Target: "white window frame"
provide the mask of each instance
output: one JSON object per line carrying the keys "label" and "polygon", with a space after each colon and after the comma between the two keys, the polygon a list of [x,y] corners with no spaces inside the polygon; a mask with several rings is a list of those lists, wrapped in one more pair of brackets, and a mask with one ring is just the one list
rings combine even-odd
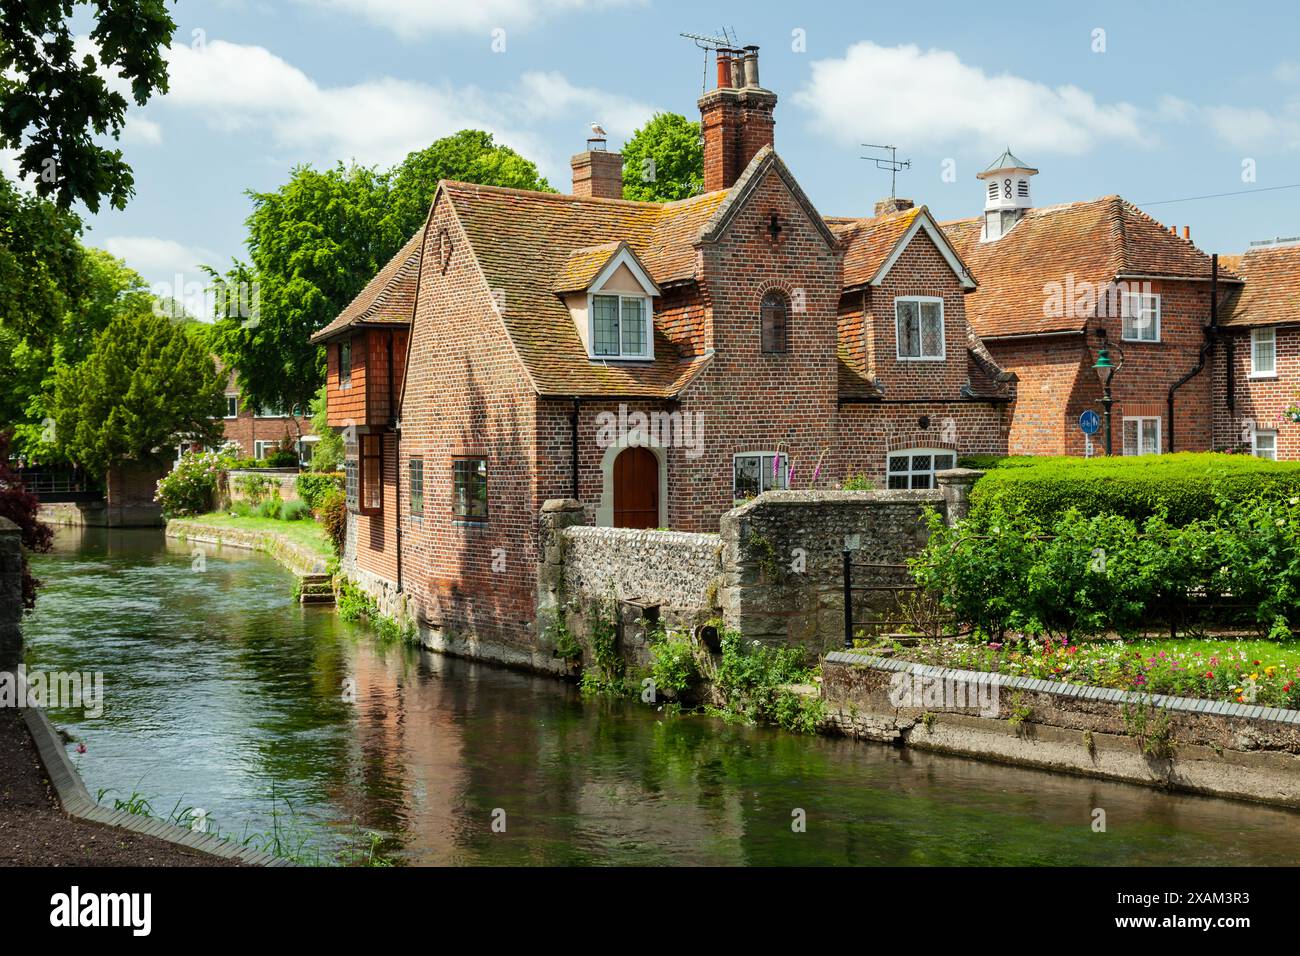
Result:
{"label": "white window frame", "polygon": [[[1120,435],[1121,439],[1121,456],[1139,457],[1144,454],[1141,449],[1143,423],[1155,422],[1155,450],[1153,454],[1158,455],[1162,453],[1163,425],[1161,416],[1124,416],[1121,421]],[[1137,446],[1139,450],[1130,456],[1126,449],[1124,438],[1125,427],[1129,421],[1138,422]]]}
{"label": "white window frame", "polygon": [[255,410],[254,417],[258,419],[286,419],[291,417],[290,413],[282,409],[270,409],[271,414],[264,414],[267,410],[259,407]]}
{"label": "white window frame", "polygon": [[789,452],[780,451],[781,459],[779,479],[780,485],[766,486],[773,481],[771,461],[779,452],[769,450],[767,451],[749,451],[733,454],[733,502],[738,503],[745,501],[738,493],[736,478],[736,466],[739,459],[746,458],[760,458],[759,475],[759,494],[769,490],[788,490],[789,472]]}
{"label": "white window frame", "polygon": [[[1264,430],[1253,430],[1252,435],[1252,455],[1255,457],[1274,461],[1278,461],[1278,431],[1273,429],[1266,429]],[[1261,435],[1265,435],[1270,436],[1272,441],[1271,454],[1261,454],[1258,440]]]}
{"label": "white window frame", "polygon": [[[895,333],[896,357],[898,361],[915,362],[942,362],[946,360],[946,324],[943,298],[934,296],[900,296],[894,298],[895,312]],[[900,328],[901,316],[899,310],[900,303],[917,303],[918,325],[918,342],[923,344],[921,305],[926,303],[937,304],[939,309],[940,351],[938,355],[930,355],[906,356],[901,353],[901,340]]]}
{"label": "white window frame", "polygon": [[233,415],[229,414],[222,415],[225,420],[233,420],[238,418],[240,412],[238,393],[226,393],[224,396],[227,402],[227,410],[229,410],[230,404],[230,400],[233,399],[235,404],[235,412]]}
{"label": "white window frame", "polygon": [[[1161,296],[1156,293],[1125,291],[1121,298],[1121,341],[1152,344],[1161,342]],[[1139,318],[1146,312],[1152,312],[1152,326],[1154,333],[1153,337],[1145,337],[1128,334],[1127,320],[1131,318]],[[1150,304],[1142,304],[1136,313],[1132,312],[1129,304],[1133,299],[1150,300]]]}
{"label": "white window frame", "polygon": [[[1271,326],[1252,328],[1250,354],[1251,366],[1250,379],[1272,379],[1277,377],[1277,351],[1276,328]],[[1272,368],[1265,370],[1258,369],[1256,363],[1257,350],[1259,342],[1265,337],[1266,332],[1272,348]]]}
{"label": "white window frame", "polygon": [[[889,479],[893,476],[904,475],[908,476],[908,489],[891,489],[894,490],[933,490],[937,488],[937,483],[933,476],[937,470],[947,470],[934,467],[934,457],[940,455],[947,455],[952,457],[953,465],[948,467],[955,466],[957,459],[957,452],[950,448],[920,447],[912,448],[898,448],[885,453],[885,488],[890,489]],[[908,455],[908,469],[904,471],[890,471],[890,460],[892,456]],[[912,468],[912,458],[916,455],[931,455],[931,466],[928,470],[916,470]],[[912,484],[912,477],[928,473],[930,481],[927,489],[913,489]]]}
{"label": "white window frame", "polygon": [[[612,292],[592,291],[587,297],[589,357],[596,360],[613,361],[650,361],[654,359],[653,322],[653,301],[650,296]],[[617,298],[619,302],[619,352],[615,354],[600,354],[595,351],[596,340],[594,302],[597,297]],[[625,300],[639,300],[642,304],[642,313],[645,326],[645,335],[646,351],[641,354],[623,353],[623,317]]]}
{"label": "white window frame", "polygon": [[267,447],[269,451],[273,452],[279,448],[280,444],[279,440],[254,440],[253,458],[260,461],[268,456],[260,451],[263,447]]}

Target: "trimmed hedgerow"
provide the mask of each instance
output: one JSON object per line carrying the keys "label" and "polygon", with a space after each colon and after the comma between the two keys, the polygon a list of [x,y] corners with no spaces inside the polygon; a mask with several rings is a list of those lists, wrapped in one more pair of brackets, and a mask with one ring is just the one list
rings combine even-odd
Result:
{"label": "trimmed hedgerow", "polygon": [[1139,522],[1162,513],[1171,525],[1180,526],[1215,513],[1221,500],[1238,501],[1262,494],[1289,496],[1300,494],[1300,462],[1273,462],[1249,456],[1212,453],[1179,453],[1170,455],[1083,459],[1066,457],[1001,459],[971,490],[972,517],[991,510],[1025,515],[1047,524],[1074,507],[1083,515],[1119,515]]}

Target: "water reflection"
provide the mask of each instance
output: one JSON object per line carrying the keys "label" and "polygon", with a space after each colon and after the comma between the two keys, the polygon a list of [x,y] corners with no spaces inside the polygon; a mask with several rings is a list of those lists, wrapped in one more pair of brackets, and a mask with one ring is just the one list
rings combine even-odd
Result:
{"label": "water reflection", "polygon": [[[380,643],[365,629],[340,622],[330,610],[293,604],[290,576],[266,557],[241,550],[207,548],[202,571],[194,570],[193,549],[149,531],[62,530],[53,554],[35,559],[46,589],[28,626],[29,667],[105,671],[106,710],[98,721],[59,711],[54,719],[86,743],[87,753],[76,757],[89,788],[144,794],[164,813],[177,804],[203,807],[226,833],[261,833],[286,825],[327,854],[368,832],[382,834],[381,848],[400,862],[415,864],[1194,864],[1295,864],[1300,814],[839,740],[804,738],[702,718],[669,719],[640,704],[581,702],[572,689],[555,681]],[[1092,832],[1092,809],[1106,809],[1108,833]],[[807,814],[807,832],[792,832],[794,810]],[[504,812],[505,833],[491,828]]]}

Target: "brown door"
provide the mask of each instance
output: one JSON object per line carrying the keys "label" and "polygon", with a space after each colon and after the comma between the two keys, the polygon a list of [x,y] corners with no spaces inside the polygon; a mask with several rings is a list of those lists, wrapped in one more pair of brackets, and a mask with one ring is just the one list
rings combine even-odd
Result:
{"label": "brown door", "polygon": [[659,526],[659,510],[658,491],[659,485],[658,460],[650,450],[640,447],[631,447],[622,451],[615,460],[613,477],[614,497],[614,526],[630,528],[654,528]]}

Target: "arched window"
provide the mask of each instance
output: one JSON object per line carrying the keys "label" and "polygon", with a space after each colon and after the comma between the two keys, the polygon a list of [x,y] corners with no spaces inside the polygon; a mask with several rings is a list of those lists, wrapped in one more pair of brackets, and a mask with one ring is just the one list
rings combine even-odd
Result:
{"label": "arched window", "polygon": [[765,294],[761,303],[761,347],[763,353],[784,353],[788,351],[788,331],[789,301],[783,292],[773,290]]}

